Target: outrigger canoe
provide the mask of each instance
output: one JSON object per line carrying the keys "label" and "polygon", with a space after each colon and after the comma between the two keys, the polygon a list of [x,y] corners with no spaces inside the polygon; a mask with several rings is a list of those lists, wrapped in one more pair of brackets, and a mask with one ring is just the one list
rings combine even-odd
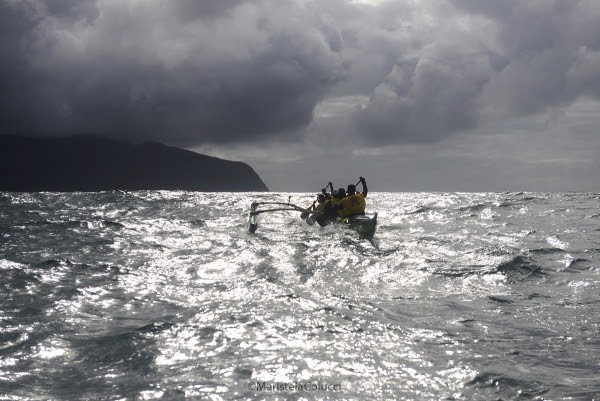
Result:
{"label": "outrigger canoe", "polygon": [[[371,216],[365,214],[352,216],[344,218],[324,219],[320,219],[322,213],[308,208],[303,208],[291,203],[289,198],[287,203],[283,202],[253,202],[251,205],[251,210],[249,214],[249,232],[254,233],[258,228],[258,215],[269,212],[292,211],[301,212],[301,219],[310,225],[314,225],[316,221],[321,226],[333,224],[356,230],[362,236],[368,237],[373,236],[376,230],[377,222],[377,213]],[[267,209],[258,209],[263,205],[267,205]]]}

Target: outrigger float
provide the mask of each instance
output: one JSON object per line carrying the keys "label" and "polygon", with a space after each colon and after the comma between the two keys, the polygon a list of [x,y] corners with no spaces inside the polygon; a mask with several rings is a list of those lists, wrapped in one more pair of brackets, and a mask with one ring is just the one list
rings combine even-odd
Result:
{"label": "outrigger float", "polygon": [[[376,230],[377,222],[377,212],[370,216],[365,214],[350,216],[345,218],[335,217],[326,217],[322,212],[311,210],[311,207],[307,208],[303,208],[297,205],[291,203],[291,197],[289,197],[287,203],[283,202],[253,202],[251,205],[251,210],[249,214],[249,229],[250,233],[254,233],[258,228],[258,215],[265,213],[287,211],[300,212],[301,219],[311,226],[317,223],[322,227],[329,225],[331,223],[356,230],[362,236],[368,237],[373,236]],[[266,209],[260,209],[261,206],[266,206]]]}

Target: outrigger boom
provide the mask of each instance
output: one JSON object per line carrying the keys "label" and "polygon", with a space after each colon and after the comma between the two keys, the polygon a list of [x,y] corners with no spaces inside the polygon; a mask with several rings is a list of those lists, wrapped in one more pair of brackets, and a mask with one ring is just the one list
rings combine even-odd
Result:
{"label": "outrigger boom", "polygon": [[[291,198],[290,196],[287,203],[283,202],[274,202],[270,201],[266,202],[253,202],[251,205],[251,210],[249,214],[249,232],[254,233],[258,227],[258,221],[257,216],[262,213],[282,211],[298,211],[302,213],[301,218],[302,216],[304,220],[310,213],[318,213],[320,212],[313,211],[308,208],[303,208],[290,202]],[[258,210],[256,209],[261,205],[273,205],[286,206],[284,207],[280,207],[268,209]]]}

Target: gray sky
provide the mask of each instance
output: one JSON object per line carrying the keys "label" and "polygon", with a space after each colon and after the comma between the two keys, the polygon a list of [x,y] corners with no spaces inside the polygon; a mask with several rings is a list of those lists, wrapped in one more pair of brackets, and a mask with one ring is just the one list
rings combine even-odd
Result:
{"label": "gray sky", "polygon": [[0,126],[2,133],[32,135],[99,134],[135,141],[153,140],[251,164],[272,191],[317,191],[330,180],[342,187],[365,175],[371,191],[484,191],[495,190],[600,191],[600,6],[597,0],[423,0],[385,1],[303,0],[0,0]]}

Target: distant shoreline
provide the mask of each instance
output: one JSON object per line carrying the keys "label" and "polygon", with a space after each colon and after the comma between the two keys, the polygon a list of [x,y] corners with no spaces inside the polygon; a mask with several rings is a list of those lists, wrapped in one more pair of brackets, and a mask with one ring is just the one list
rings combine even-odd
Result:
{"label": "distant shoreline", "polygon": [[255,171],[247,163],[225,160],[154,142],[137,144],[96,136],[44,137],[28,137],[3,134],[0,138],[0,191],[21,192],[90,192],[120,190],[128,191],[143,190],[181,190],[211,192],[262,192],[269,190]]}

